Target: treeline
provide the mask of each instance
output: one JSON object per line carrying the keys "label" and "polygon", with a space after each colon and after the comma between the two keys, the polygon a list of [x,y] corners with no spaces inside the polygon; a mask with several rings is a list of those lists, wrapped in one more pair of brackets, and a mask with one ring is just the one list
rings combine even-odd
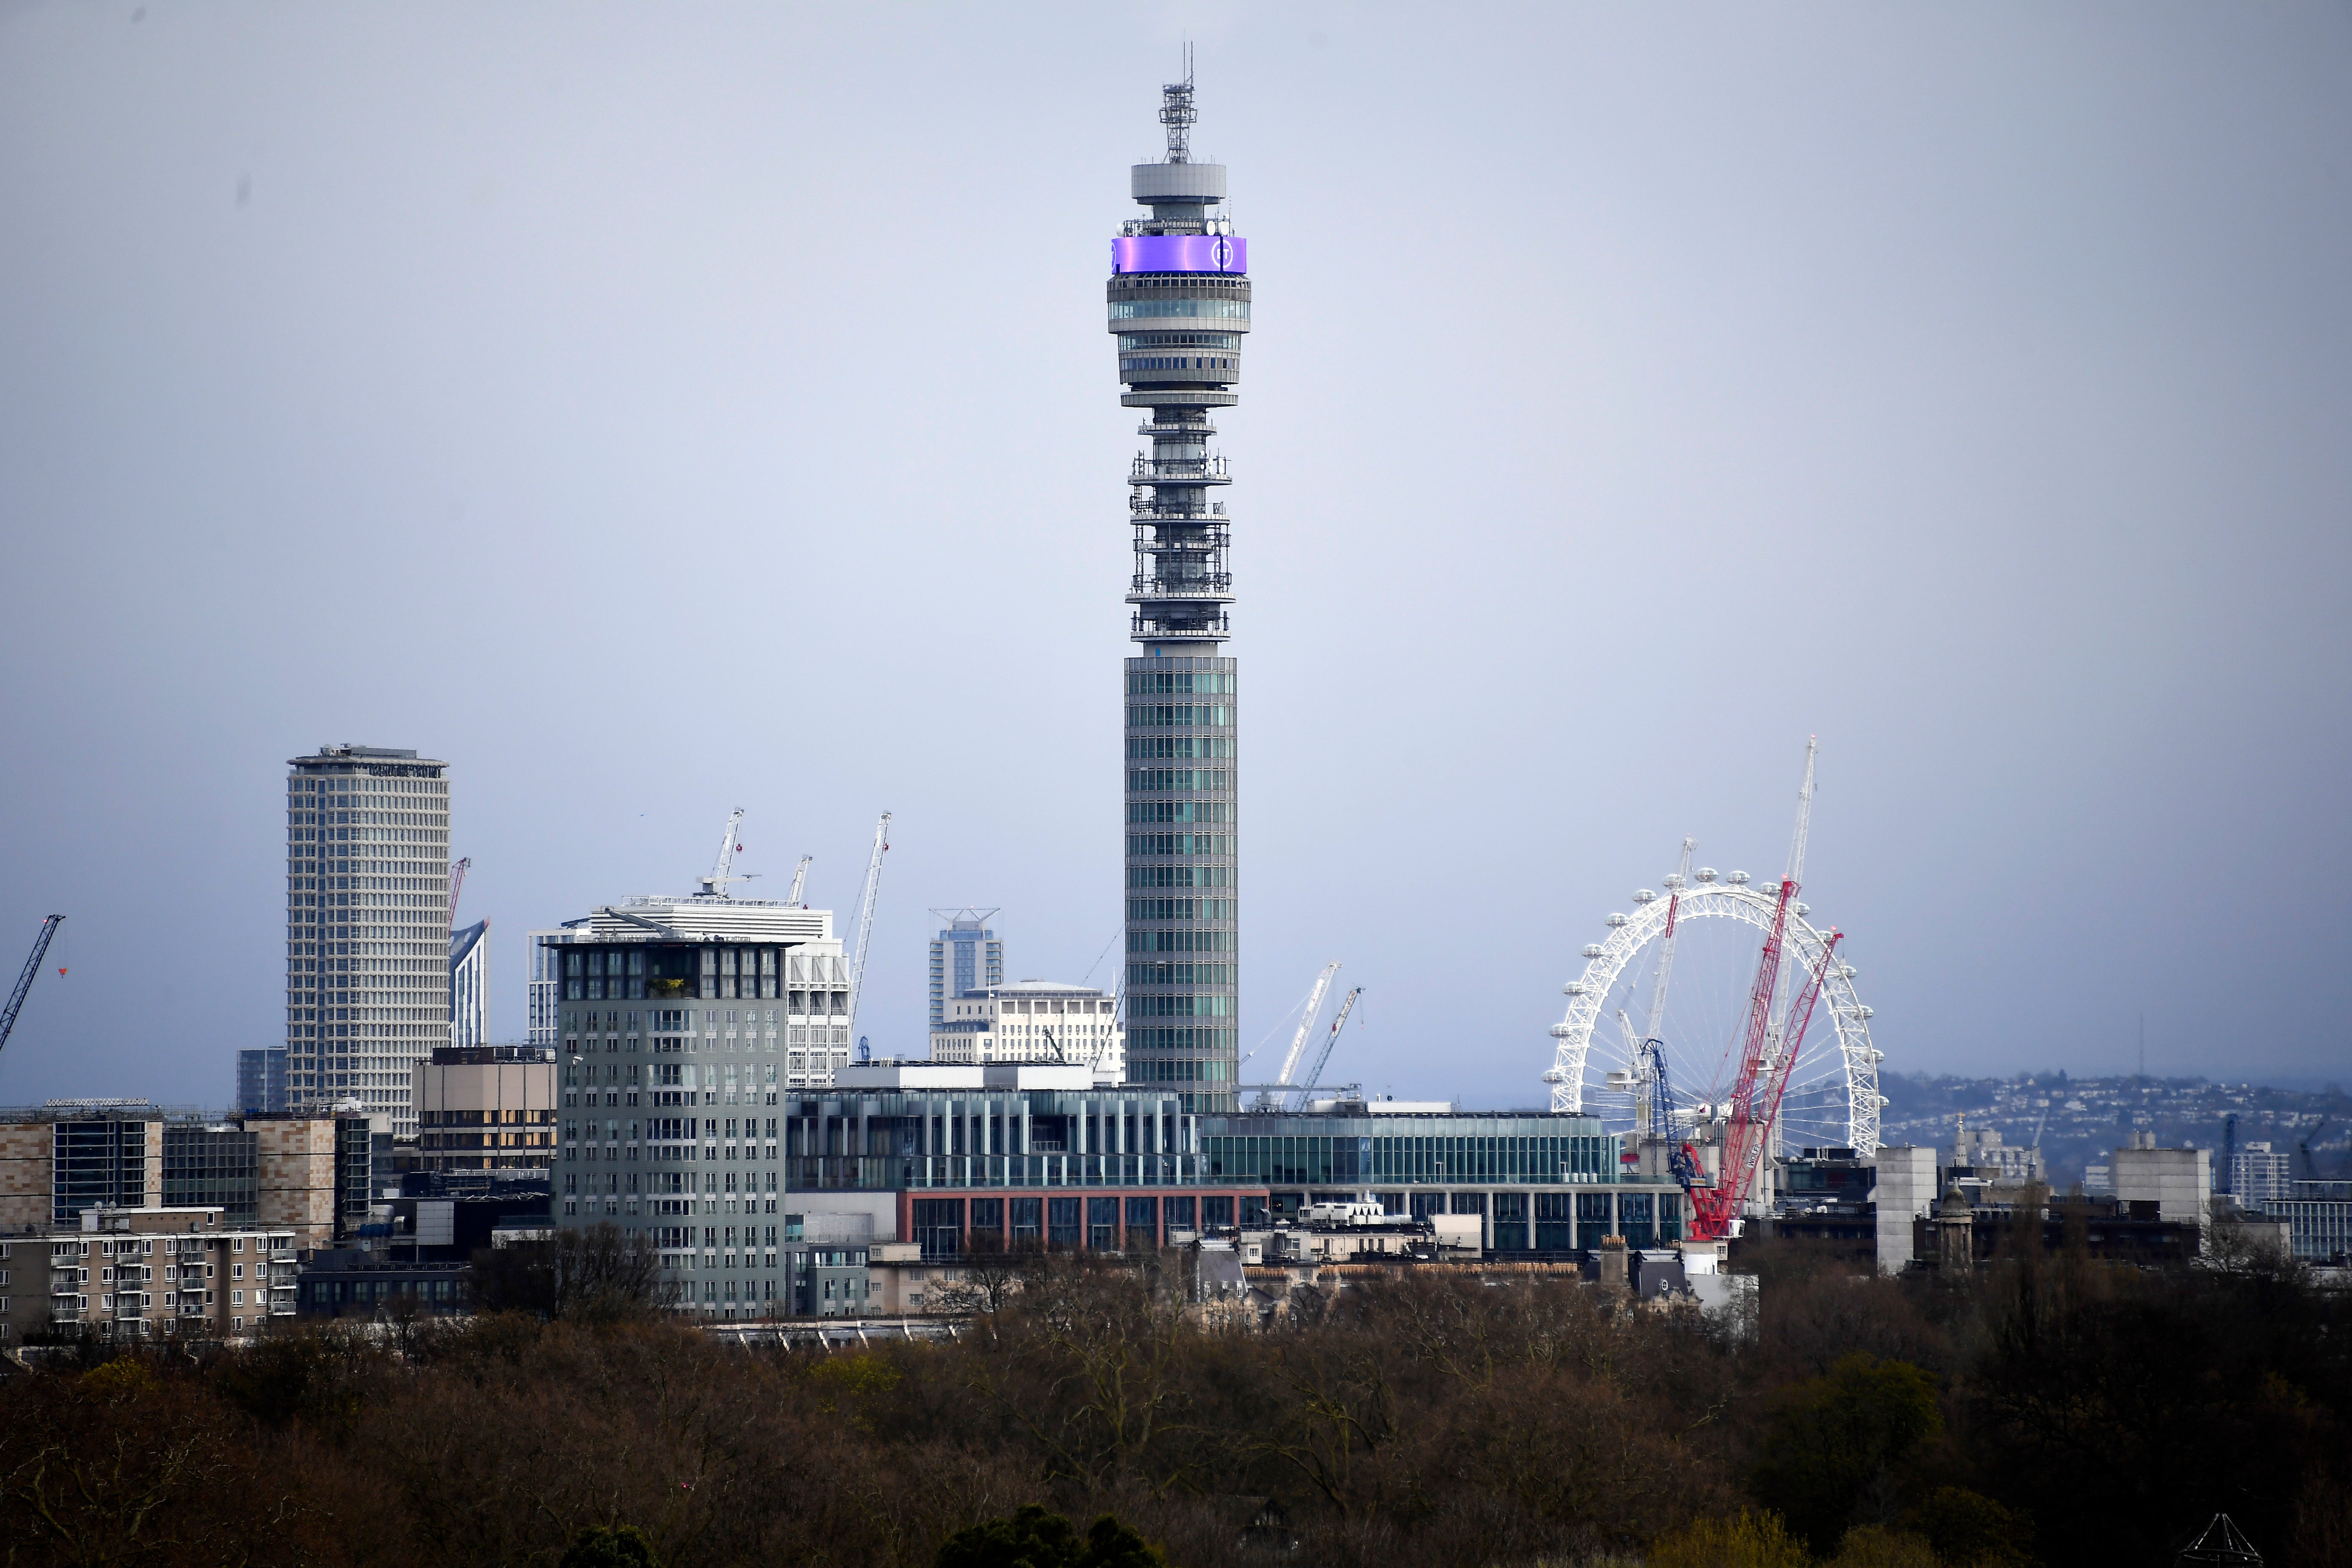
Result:
{"label": "treeline", "polygon": [[13,1564],[559,1564],[562,1561],[890,1565],[981,1564],[1025,1504],[1069,1520],[1070,1561],[1144,1562],[1139,1548],[1082,1560],[1084,1542],[1148,1540],[1175,1565],[1805,1564],[1964,1568],[2164,1563],[2218,1511],[2229,1511],[2275,1568],[2352,1563],[2352,1311],[2282,1268],[2146,1274],[2069,1258],[2011,1260],[1960,1281],[1857,1279],[1797,1249],[1761,1250],[1758,1331],[1738,1341],[1693,1312],[1634,1310],[1578,1281],[1413,1278],[1313,1299],[1276,1331],[1205,1331],[1185,1315],[1161,1270],[1043,1257],[953,1343],[880,1343],[855,1353],[735,1349],[592,1290],[593,1310],[287,1332],[244,1351],[115,1352],[90,1344],[0,1385],[0,1535]]}

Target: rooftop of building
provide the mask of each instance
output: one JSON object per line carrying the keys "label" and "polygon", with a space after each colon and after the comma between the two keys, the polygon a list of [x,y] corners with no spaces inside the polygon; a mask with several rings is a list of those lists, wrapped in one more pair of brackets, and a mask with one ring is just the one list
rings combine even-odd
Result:
{"label": "rooftop of building", "polygon": [[1107,994],[1101,988],[1077,984],[1051,982],[1040,979],[1024,979],[1020,981],[967,989],[957,994],[959,999],[974,999],[1040,996],[1096,999]]}
{"label": "rooftop of building", "polygon": [[780,945],[800,945],[834,940],[832,911],[786,902],[709,895],[657,896],[646,895],[596,908],[587,919],[587,933],[572,940],[603,942],[771,942]]}
{"label": "rooftop of building", "polygon": [[446,763],[438,759],[422,758],[415,749],[386,748],[348,743],[336,744],[321,744],[313,753],[289,759],[289,766],[342,762],[384,762],[415,763],[434,766],[446,766]]}
{"label": "rooftop of building", "polygon": [[486,918],[470,926],[453,931],[449,937],[449,961],[453,966],[464,961],[484,941],[490,923]]}
{"label": "rooftop of building", "polygon": [[1093,1068],[1087,1063],[940,1063],[925,1060],[882,1060],[835,1068],[835,1093],[843,1090],[923,1092],[944,1090],[1045,1090],[1128,1092],[1166,1098],[1151,1086],[1097,1085]]}
{"label": "rooftop of building", "polygon": [[442,1066],[475,1065],[499,1065],[520,1063],[553,1063],[557,1054],[555,1047],[522,1044],[499,1044],[476,1046],[434,1047],[429,1054],[430,1065]]}

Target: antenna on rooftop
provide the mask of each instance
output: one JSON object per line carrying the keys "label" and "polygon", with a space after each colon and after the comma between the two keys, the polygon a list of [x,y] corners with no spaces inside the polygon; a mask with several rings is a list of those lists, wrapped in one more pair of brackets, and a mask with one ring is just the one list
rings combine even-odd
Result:
{"label": "antenna on rooftop", "polygon": [[1184,77],[1181,82],[1165,84],[1160,119],[1166,130],[1167,142],[1167,163],[1184,163],[1189,162],[1189,132],[1198,117],[1194,105],[1192,49],[1189,42],[1183,46]]}

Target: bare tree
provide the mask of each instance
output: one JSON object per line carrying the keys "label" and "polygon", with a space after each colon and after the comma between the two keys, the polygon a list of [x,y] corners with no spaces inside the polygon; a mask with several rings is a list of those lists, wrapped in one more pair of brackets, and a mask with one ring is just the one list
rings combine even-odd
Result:
{"label": "bare tree", "polygon": [[628,1231],[607,1221],[593,1226],[561,1229],[551,1238],[477,1251],[472,1267],[475,1300],[485,1310],[521,1310],[547,1317],[604,1321],[648,1315],[672,1304],[676,1287],[662,1280],[659,1253],[648,1233]]}
{"label": "bare tree", "polygon": [[935,1283],[929,1292],[930,1302],[939,1311],[994,1314],[1003,1310],[1022,1289],[1043,1258],[1042,1248],[1033,1244],[1017,1244],[1010,1247],[985,1233],[975,1235],[971,1250],[956,1261],[957,1279]]}

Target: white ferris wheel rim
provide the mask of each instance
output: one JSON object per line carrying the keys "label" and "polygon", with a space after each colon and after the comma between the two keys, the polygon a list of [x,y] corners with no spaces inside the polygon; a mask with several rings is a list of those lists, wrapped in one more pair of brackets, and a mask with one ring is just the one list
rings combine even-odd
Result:
{"label": "white ferris wheel rim", "polygon": [[[1583,1112],[1593,1030],[1606,998],[1641,951],[1664,934],[1670,904],[1677,921],[1727,917],[1769,931],[1779,898],[1741,884],[1710,882],[1682,889],[1675,900],[1662,896],[1643,903],[1613,927],[1579,981],[1569,982],[1567,1016],[1549,1031],[1556,1041],[1554,1066],[1542,1076],[1551,1089],[1551,1110],[1556,1112]],[[1872,1046],[1867,1024],[1872,1011],[1858,1001],[1852,982],[1852,966],[1841,962],[1831,963],[1820,999],[1833,1026],[1846,1089],[1847,1145],[1865,1158],[1877,1152],[1883,1102],[1878,1085],[1878,1054]],[[1794,956],[1808,968],[1818,967],[1830,936],[1791,908],[1786,935]]]}

